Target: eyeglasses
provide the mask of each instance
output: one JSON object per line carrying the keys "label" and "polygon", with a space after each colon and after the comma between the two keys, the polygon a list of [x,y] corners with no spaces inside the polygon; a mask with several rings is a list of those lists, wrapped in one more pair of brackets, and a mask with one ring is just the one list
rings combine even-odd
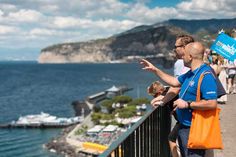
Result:
{"label": "eyeglasses", "polygon": [[175,49],[177,49],[179,47],[184,47],[184,45],[180,45],[176,46],[175,44]]}

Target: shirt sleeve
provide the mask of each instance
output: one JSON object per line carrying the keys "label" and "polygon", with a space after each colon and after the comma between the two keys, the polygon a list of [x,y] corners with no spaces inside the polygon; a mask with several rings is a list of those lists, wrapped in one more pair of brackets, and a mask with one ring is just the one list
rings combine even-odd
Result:
{"label": "shirt sleeve", "polygon": [[201,84],[201,97],[206,100],[210,100],[217,99],[217,87],[216,80],[212,73],[207,73],[209,74],[205,74]]}
{"label": "shirt sleeve", "polygon": [[184,81],[187,77],[189,75],[190,69],[189,71],[177,77],[178,80],[181,85],[182,85]]}

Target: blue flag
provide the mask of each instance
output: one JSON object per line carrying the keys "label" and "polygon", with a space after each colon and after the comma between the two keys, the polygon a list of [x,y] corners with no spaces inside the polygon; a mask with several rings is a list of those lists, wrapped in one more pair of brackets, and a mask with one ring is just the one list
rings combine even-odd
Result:
{"label": "blue flag", "polygon": [[234,61],[236,58],[236,40],[227,35],[223,33],[220,33],[213,44],[212,43],[211,50],[212,50],[221,55],[225,58],[231,61]]}

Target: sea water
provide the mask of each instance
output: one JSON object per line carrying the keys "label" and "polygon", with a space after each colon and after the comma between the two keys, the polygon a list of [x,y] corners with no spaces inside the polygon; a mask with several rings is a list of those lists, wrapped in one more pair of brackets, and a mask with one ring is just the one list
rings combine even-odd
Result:
{"label": "sea water", "polygon": [[[0,124],[16,120],[21,116],[32,114],[38,114],[41,112],[45,112],[58,117],[71,117],[75,115],[71,103],[75,100],[83,100],[88,96],[107,89],[113,86],[126,85],[134,89],[124,94],[134,97],[133,98],[143,97],[152,98],[146,94],[146,89],[149,84],[158,79],[155,75],[149,72],[142,70],[142,66],[137,63],[123,64],[39,64],[35,62],[0,62]],[[61,129],[0,129],[0,157],[50,157],[59,156],[59,155],[52,153],[43,148],[43,144],[44,144],[54,137],[59,136]],[[167,72],[172,74],[172,69],[168,69]]]}

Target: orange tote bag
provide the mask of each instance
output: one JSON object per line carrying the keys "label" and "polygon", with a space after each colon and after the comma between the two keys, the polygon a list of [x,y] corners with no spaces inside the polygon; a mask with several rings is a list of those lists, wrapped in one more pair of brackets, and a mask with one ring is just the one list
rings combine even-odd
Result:
{"label": "orange tote bag", "polygon": [[[211,110],[193,110],[192,115],[192,119],[189,136],[187,147],[190,149],[223,149],[223,145],[222,141],[219,116],[220,111],[219,107],[215,109]],[[202,80],[205,74],[201,74],[198,83],[197,94],[196,101],[200,101],[200,88]]]}

